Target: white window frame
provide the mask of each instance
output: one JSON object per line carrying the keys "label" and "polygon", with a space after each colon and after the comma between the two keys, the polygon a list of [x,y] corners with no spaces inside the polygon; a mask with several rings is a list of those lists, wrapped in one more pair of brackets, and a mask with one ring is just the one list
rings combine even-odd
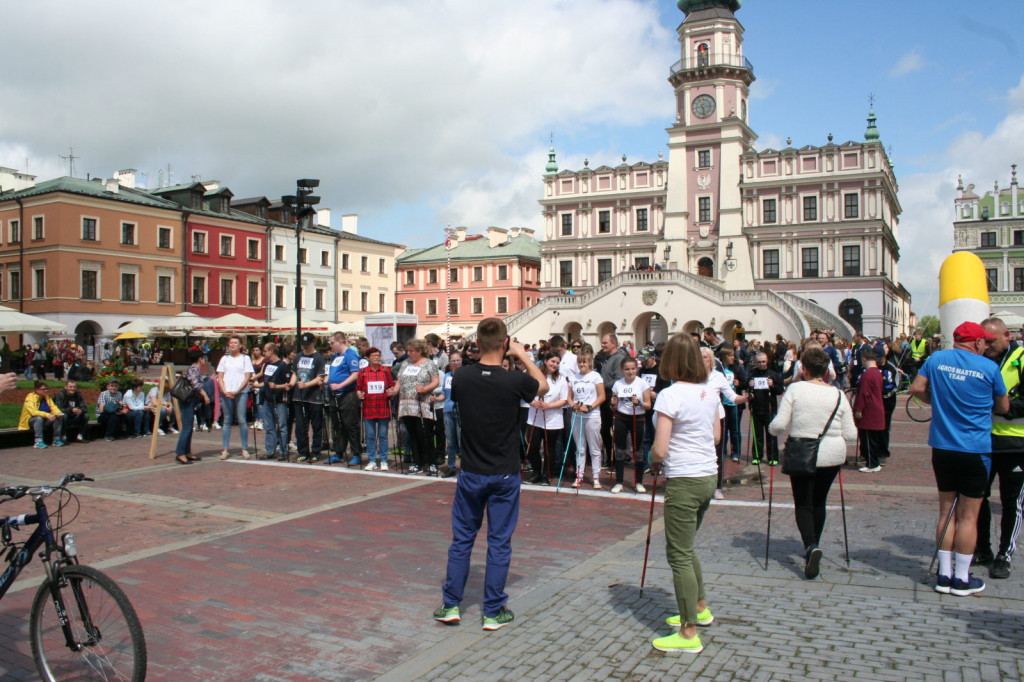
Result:
{"label": "white window frame", "polygon": [[[120,225],[119,244],[123,246],[132,246],[136,247],[140,246],[139,239],[140,236],[138,223],[125,220],[119,221]],[[131,226],[131,230],[132,242],[124,242],[124,230],[125,226]]]}
{"label": "white window frame", "polygon": [[287,303],[285,285],[275,284],[274,297],[275,303],[274,307],[282,309],[286,307]]}
{"label": "white window frame", "polygon": [[[79,288],[80,289],[79,296],[80,300],[89,301],[98,301],[102,300],[101,283],[102,264],[98,263],[80,263]],[[95,273],[96,285],[95,298],[84,298],[82,288],[82,273],[87,271]]]}
{"label": "white window frame", "polygon": [[[246,237],[246,258],[249,260],[255,260],[257,261],[262,260],[262,240],[256,238]],[[255,257],[250,255],[250,248],[254,243],[256,246],[256,253]]]}
{"label": "white window frame", "polygon": [[438,314],[438,301],[436,298],[427,299],[427,304],[426,317],[436,317]]}
{"label": "white window frame", "polygon": [[342,289],[340,293],[341,295],[341,299],[339,309],[343,311],[347,311],[350,310],[351,304],[350,297],[351,289]]}
{"label": "white window frame", "polygon": [[[138,265],[130,265],[122,264],[119,266],[118,287],[119,302],[125,302],[140,303],[140,290],[141,284],[140,269]],[[133,294],[134,298],[130,300],[123,298],[123,276],[127,274],[134,275],[134,289]]]}
{"label": "white window frame", "polygon": [[[189,246],[190,250],[190,253],[195,254],[210,255],[210,244],[208,231],[204,230],[197,230],[193,229]],[[196,235],[203,235],[204,249],[205,250],[199,251],[195,249],[195,245]]]}
{"label": "white window frame", "polygon": [[[284,244],[274,244],[274,258],[275,262],[284,262],[286,259],[286,249]],[[277,255],[280,254],[280,257]]]}
{"label": "white window frame", "polygon": [[[46,299],[46,288],[48,281],[45,264],[31,265],[32,275],[31,283],[32,289],[32,299]],[[37,289],[37,273],[42,272],[43,280],[43,291],[40,293]]]}
{"label": "white window frame", "polygon": [[[211,305],[209,298],[209,272],[204,271],[202,272],[193,272],[191,275],[189,294],[191,303],[201,305]],[[197,279],[202,280],[203,301],[196,301],[194,297],[195,288],[195,282]]]}
{"label": "white window frame", "polygon": [[504,296],[499,296],[496,300],[496,308],[495,313],[503,315],[504,314],[508,314],[508,297]]}
{"label": "white window frame", "polygon": [[[234,276],[227,276],[221,275],[218,279],[218,296],[216,305],[221,306],[237,306],[237,278]],[[223,301],[224,282],[231,282],[231,302],[225,304]]]}
{"label": "white window frame", "polygon": [[[218,246],[218,254],[220,257],[235,258],[235,235],[223,233],[219,235]],[[225,239],[227,239],[229,247],[227,253],[224,252]]]}
{"label": "white window frame", "polygon": [[[101,240],[101,221],[98,216],[86,215],[81,215],[79,225],[79,237],[81,241],[100,242]],[[87,239],[84,235],[84,224],[85,220],[93,220],[95,223],[95,235],[94,239]]]}
{"label": "white window frame", "polygon": [[[257,277],[248,277],[246,280],[245,296],[246,295],[245,307],[262,307],[264,303],[263,298],[264,293],[261,284],[261,279]],[[257,301],[254,305],[249,303],[249,289],[252,284],[257,284]]]}
{"label": "white window frame", "polygon": [[[32,230],[32,240],[45,240],[45,214],[31,216]],[[40,228],[39,236],[36,236],[36,221],[40,221]]]}
{"label": "white window frame", "polygon": [[484,305],[482,297],[472,297],[471,302],[471,315],[484,315]]}
{"label": "white window frame", "polygon": [[[157,228],[157,232],[156,247],[169,250],[174,248],[174,226],[158,225]],[[168,244],[165,248],[160,246],[160,234],[162,230],[168,230]]]}
{"label": "white window frame", "polygon": [[[157,283],[155,300],[159,304],[173,304],[175,301],[175,270],[172,268],[167,268],[157,267],[156,269]],[[170,277],[170,296],[168,301],[162,303],[159,299],[160,295],[159,288],[159,277]]]}
{"label": "white window frame", "polygon": [[331,267],[330,256],[330,251],[322,249],[320,253],[320,267]]}
{"label": "white window frame", "polygon": [[326,309],[326,293],[325,289],[321,287],[317,287],[314,291],[314,309],[320,311]]}
{"label": "white window frame", "polygon": [[415,301],[410,299],[405,301],[405,306],[404,306],[406,314],[415,314]]}

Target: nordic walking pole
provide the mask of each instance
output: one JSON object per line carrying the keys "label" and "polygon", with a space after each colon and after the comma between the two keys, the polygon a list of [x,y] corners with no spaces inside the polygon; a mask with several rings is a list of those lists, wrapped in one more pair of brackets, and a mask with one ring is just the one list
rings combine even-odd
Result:
{"label": "nordic walking pole", "polygon": [[770,483],[768,501],[768,518],[766,536],[765,567],[765,571],[768,567],[768,563],[770,542],[770,534],[772,514],[773,489],[774,473],[774,465],[769,465],[770,471]]}
{"label": "nordic walking pole", "polygon": [[923,582],[927,582],[932,573],[943,539],[944,539],[954,514],[959,498],[959,492],[955,497],[947,517],[944,524],[943,529],[936,542],[936,547],[927,572]]}
{"label": "nordic walking pole", "polygon": [[636,494],[636,485],[640,484],[642,475],[641,465],[637,445],[638,436],[637,425],[637,417],[634,405],[632,419],[632,430],[633,452],[633,459],[635,476],[634,481],[634,494]]}
{"label": "nordic walking pole", "polygon": [[850,560],[848,536],[845,500],[841,468],[840,466],[838,473],[841,498],[841,504],[843,527],[844,534],[845,556],[848,569],[850,565]]}
{"label": "nordic walking pole", "polygon": [[652,466],[653,479],[652,483],[651,500],[647,533],[646,540],[646,545],[642,571],[640,590],[640,596],[642,599],[644,587],[650,546],[656,490],[659,467]]}
{"label": "nordic walking pole", "polygon": [[750,412],[750,418],[753,450],[754,452],[754,460],[757,466],[759,483],[762,496],[762,500],[764,500],[765,496],[760,466],[760,457],[756,431],[756,425],[753,411]]}
{"label": "nordic walking pole", "polygon": [[556,487],[556,495],[560,490],[561,481],[564,471],[570,444],[572,440],[572,431],[577,417],[577,413],[573,412],[570,422],[570,430],[563,456],[562,465],[559,472],[558,481]]}

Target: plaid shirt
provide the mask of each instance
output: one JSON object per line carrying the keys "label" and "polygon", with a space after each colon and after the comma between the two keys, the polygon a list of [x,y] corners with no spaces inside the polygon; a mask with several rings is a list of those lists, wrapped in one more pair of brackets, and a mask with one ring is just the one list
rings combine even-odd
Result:
{"label": "plaid shirt", "polygon": [[[395,384],[390,367],[386,367],[382,365],[376,369],[369,365],[359,370],[356,385],[356,390],[363,394],[363,419],[389,419],[391,415],[390,399],[385,392]],[[373,393],[369,392],[371,381],[374,385],[373,388],[379,390]],[[382,385],[383,389],[378,389]]]}

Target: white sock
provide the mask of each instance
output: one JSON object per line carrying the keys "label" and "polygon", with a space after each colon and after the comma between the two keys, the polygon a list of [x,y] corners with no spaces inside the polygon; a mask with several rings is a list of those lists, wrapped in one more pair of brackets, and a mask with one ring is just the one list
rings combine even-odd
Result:
{"label": "white sock", "polygon": [[952,562],[953,552],[940,550],[938,553],[939,568],[938,575],[952,577],[953,573]]}
{"label": "white sock", "polygon": [[960,581],[965,582],[969,581],[969,570],[973,554],[961,554],[957,553],[955,561],[955,578]]}

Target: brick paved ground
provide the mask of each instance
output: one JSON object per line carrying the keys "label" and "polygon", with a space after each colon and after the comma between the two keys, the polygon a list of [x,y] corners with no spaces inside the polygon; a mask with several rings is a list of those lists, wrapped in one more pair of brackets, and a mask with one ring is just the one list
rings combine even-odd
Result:
{"label": "brick paved ground", "polygon": [[[838,488],[834,488],[821,578],[805,581],[786,478],[776,471],[772,542],[767,571],[764,562],[767,511],[757,484],[732,489],[709,512],[697,540],[716,623],[702,634],[706,650],[696,658],[653,651],[648,641],[669,631],[662,621],[675,609],[658,506],[645,590],[638,596],[649,498],[526,488],[509,584],[516,623],[496,633],[479,630],[484,539],[478,544],[461,627],[434,624],[429,615],[438,604],[447,542],[452,481],[294,465],[215,460],[221,433],[197,434],[195,451],[210,457],[189,468],[172,463],[173,436],[161,438],[158,459],[148,460],[148,441],[102,442],[40,452],[25,448],[0,450],[0,484],[53,481],[66,471],[84,471],[98,480],[77,486],[83,509],[71,528],[79,533],[83,559],[109,572],[128,592],[146,629],[153,680],[247,680],[650,679],[1019,679],[1024,671],[1024,589],[1019,572],[974,598],[942,597],[921,582],[931,555],[935,500],[924,427],[899,418],[895,425],[893,462],[879,474],[844,471],[851,561],[845,566]],[[35,679],[26,639],[28,606],[40,573],[33,566],[0,605],[0,679]],[[25,507],[21,501],[0,508],[12,515]]]}

